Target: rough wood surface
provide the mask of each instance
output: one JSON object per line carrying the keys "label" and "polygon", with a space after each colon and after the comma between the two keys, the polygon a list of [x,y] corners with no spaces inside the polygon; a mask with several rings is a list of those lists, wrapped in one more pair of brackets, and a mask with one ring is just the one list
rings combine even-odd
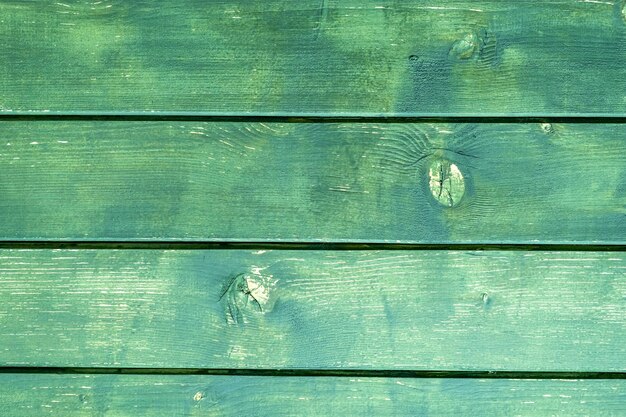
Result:
{"label": "rough wood surface", "polygon": [[0,240],[197,240],[470,243],[508,242],[515,243],[624,243],[626,234],[626,131],[621,124],[467,124],[265,123],[16,121],[0,123]]}
{"label": "rough wood surface", "polygon": [[292,368],[553,371],[626,371],[626,257],[621,252],[434,251],[262,251],[228,250],[203,251],[117,250],[1,250],[0,255],[0,366],[78,366],[172,368]]}
{"label": "rough wood surface", "polygon": [[56,375],[0,374],[0,409],[14,417],[49,415],[78,416],[273,416],[331,415],[352,416],[453,416],[478,414],[493,416],[575,416],[622,417],[626,412],[626,380],[505,380],[437,379],[252,377],[202,376]]}
{"label": "rough wood surface", "polygon": [[270,0],[261,2],[226,0],[209,4],[203,0],[183,0],[166,2],[106,0],[91,2],[79,0],[12,0],[0,2],[0,48],[3,54],[0,63],[0,112],[122,112],[155,111],[318,114],[332,113],[437,114],[551,114],[606,113],[624,116],[626,83],[626,14],[623,1],[577,1],[571,0],[501,1],[473,0],[400,2],[389,0],[366,2],[359,0]]}

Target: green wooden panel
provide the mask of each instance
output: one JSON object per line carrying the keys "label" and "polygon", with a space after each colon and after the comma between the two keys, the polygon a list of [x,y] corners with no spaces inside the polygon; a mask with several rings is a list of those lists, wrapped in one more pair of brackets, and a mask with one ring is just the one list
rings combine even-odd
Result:
{"label": "green wooden panel", "polygon": [[245,377],[213,376],[52,375],[3,374],[0,378],[0,410],[14,417],[49,415],[78,416],[273,416],[331,415],[352,416],[461,416],[478,414],[482,416],[609,416],[622,417],[626,412],[626,380],[514,380],[353,378]]}
{"label": "green wooden panel", "polygon": [[131,111],[322,114],[327,113],[420,114],[432,113],[511,114],[605,113],[623,115],[626,108],[626,12],[622,1],[495,1],[491,0],[415,1],[308,0],[222,1],[187,0],[156,2],[148,0],[87,2],[82,0],[5,0],[0,3],[0,50],[0,108],[5,112],[122,112]]}
{"label": "green wooden panel", "polygon": [[219,250],[173,251],[151,250],[1,250],[0,255],[0,366],[97,366],[167,368],[251,368],[479,370],[598,372],[626,370],[626,259],[622,252],[430,251],[275,251]]}
{"label": "green wooden panel", "polygon": [[0,238],[6,240],[195,240],[468,243],[502,242],[543,243],[576,242],[624,243],[626,226],[626,128],[620,124],[452,124],[262,123],[16,121],[0,123]]}

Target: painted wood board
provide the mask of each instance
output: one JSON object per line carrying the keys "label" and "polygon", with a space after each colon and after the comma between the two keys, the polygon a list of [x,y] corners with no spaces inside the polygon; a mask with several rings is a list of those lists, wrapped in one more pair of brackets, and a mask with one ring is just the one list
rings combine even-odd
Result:
{"label": "painted wood board", "polygon": [[624,243],[626,234],[626,130],[622,124],[559,124],[335,123],[48,121],[6,121],[0,124],[0,240],[71,240],[124,241],[177,240],[198,241],[458,243]]}
{"label": "painted wood board", "polygon": [[39,415],[90,416],[246,416],[340,415],[345,416],[380,415],[409,416],[448,416],[469,415],[478,411],[481,415],[500,416],[623,416],[626,411],[626,382],[622,380],[573,380],[439,379],[352,378],[244,377],[218,376],[55,375],[1,374],[0,379],[0,409],[15,417]]}
{"label": "painted wood board", "polygon": [[595,372],[624,372],[626,368],[626,259],[623,252],[465,251],[422,251],[108,250],[0,250],[0,366],[197,368],[463,370]]}
{"label": "painted wood board", "polygon": [[626,109],[626,11],[623,1],[515,1],[459,0],[442,2],[421,0],[413,2],[341,0],[271,0],[260,2],[227,0],[208,4],[202,0],[168,2],[104,0],[100,2],[23,0],[11,0],[0,3],[0,47],[4,54],[0,66],[0,112],[49,112],[68,113],[185,112],[213,114],[374,114],[399,115],[448,114],[502,115],[521,114],[606,114],[623,116]]}

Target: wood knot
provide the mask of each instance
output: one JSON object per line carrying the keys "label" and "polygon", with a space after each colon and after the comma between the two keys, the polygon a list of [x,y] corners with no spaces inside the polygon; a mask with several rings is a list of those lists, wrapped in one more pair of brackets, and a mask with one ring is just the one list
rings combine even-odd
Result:
{"label": "wood knot", "polygon": [[458,167],[454,164],[446,160],[435,160],[430,166],[428,174],[429,176],[429,186],[432,196],[442,205],[446,207],[453,207],[458,206],[465,193],[465,181],[463,176]]}
{"label": "wood knot", "polygon": [[275,283],[272,275],[265,275],[261,273],[261,268],[252,268],[252,272],[241,273],[234,276],[229,279],[224,286],[219,299],[224,305],[227,322],[233,324],[244,323],[247,321],[246,317],[252,314],[264,313],[268,311],[273,303],[270,303],[270,292]]}
{"label": "wood knot", "polygon": [[493,302],[492,296],[485,292],[484,292],[480,294],[480,305],[484,311],[491,309],[491,305]]}
{"label": "wood knot", "polygon": [[483,308],[488,308],[491,303],[491,299],[488,293],[484,292],[482,294],[481,292],[480,298]]}
{"label": "wood knot", "polygon": [[194,401],[200,401],[204,398],[204,394],[203,393],[199,391],[200,392],[196,392],[196,393],[193,397]]}
{"label": "wood knot", "polygon": [[500,58],[499,48],[497,38],[494,32],[488,31],[485,27],[466,34],[460,39],[453,43],[449,52],[450,57],[462,60],[477,60],[489,66],[495,66],[499,64]]}
{"label": "wood knot", "polygon": [[625,0],[622,4],[621,9],[621,15],[622,19],[626,20],[626,2]]}
{"label": "wood knot", "polygon": [[552,134],[555,132],[554,127],[551,123],[541,123],[540,128],[541,126],[542,131],[547,134]]}
{"label": "wood knot", "polygon": [[478,36],[474,33],[468,33],[461,39],[455,42],[452,46],[450,50],[450,55],[460,59],[468,59],[472,57],[477,49],[478,45]]}

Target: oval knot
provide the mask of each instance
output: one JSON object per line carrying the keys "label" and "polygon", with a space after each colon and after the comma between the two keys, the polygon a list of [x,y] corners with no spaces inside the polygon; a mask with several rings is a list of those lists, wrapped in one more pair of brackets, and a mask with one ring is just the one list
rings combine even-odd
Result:
{"label": "oval knot", "polygon": [[438,203],[446,207],[453,207],[458,206],[465,193],[465,180],[458,166],[446,160],[436,160],[431,165],[429,169],[429,187],[432,195]]}

